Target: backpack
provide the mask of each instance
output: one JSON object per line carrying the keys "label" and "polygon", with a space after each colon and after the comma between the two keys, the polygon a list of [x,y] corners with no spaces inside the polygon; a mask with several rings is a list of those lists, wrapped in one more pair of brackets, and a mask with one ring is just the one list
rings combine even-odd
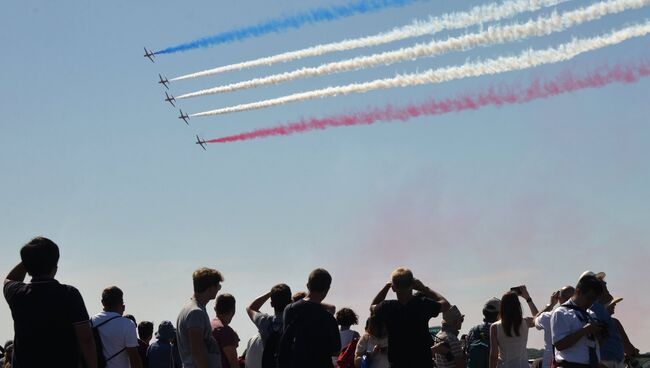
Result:
{"label": "backpack", "polygon": [[337,359],[336,368],[354,368],[355,366],[354,364],[356,348],[359,338],[354,338],[340,353]]}
{"label": "backpack", "polygon": [[485,368],[489,367],[490,343],[490,337],[489,332],[490,326],[489,322],[482,325],[476,326],[474,332],[474,338],[469,343],[467,347],[467,361],[466,368]]}
{"label": "backpack", "polygon": [[262,356],[262,368],[275,368],[279,367],[277,358],[281,339],[282,335],[282,325],[277,331],[272,324],[271,333],[264,344],[264,348]]}
{"label": "backpack", "polygon": [[123,317],[121,316],[114,316],[101,323],[96,326],[92,326],[92,331],[95,342],[96,349],[97,355],[97,368],[104,368],[107,366],[107,362],[114,358],[125,350],[127,349],[125,347],[116,353],[107,358],[103,355],[103,344],[99,332],[99,327],[100,327],[117,318]]}

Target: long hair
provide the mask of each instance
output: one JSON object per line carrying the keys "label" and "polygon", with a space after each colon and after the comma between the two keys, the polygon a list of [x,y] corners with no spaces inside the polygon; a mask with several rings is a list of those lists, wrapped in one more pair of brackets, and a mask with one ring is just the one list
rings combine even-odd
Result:
{"label": "long hair", "polygon": [[506,336],[511,337],[513,336],[512,331],[518,337],[520,334],[520,329],[522,322],[522,309],[516,293],[512,292],[506,292],[501,299],[500,316],[501,322]]}

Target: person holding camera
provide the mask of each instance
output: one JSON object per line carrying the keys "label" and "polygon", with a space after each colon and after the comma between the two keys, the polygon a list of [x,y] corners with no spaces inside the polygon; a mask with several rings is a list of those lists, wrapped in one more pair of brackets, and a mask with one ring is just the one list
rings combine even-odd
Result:
{"label": "person holding camera", "polygon": [[520,296],[526,300],[533,315],[539,314],[537,308],[533,302],[525,286],[522,285],[511,289],[511,291],[505,293],[501,299],[500,310],[500,320],[494,323],[490,327],[490,357],[489,368],[528,368],[528,355],[527,350],[528,330],[535,325],[532,317],[523,318],[523,313],[521,305],[518,298]]}
{"label": "person holding camera", "polygon": [[557,303],[561,305],[565,303],[574,295],[575,289],[573,286],[566,286],[551,294],[550,303],[534,318],[535,326],[538,330],[542,330],[544,334],[544,352],[542,360],[542,368],[550,368],[553,360],[553,346],[552,342],[550,321],[552,312]]}
{"label": "person holding camera", "polygon": [[603,292],[603,286],[600,280],[594,275],[586,275],[579,280],[574,295],[571,299],[554,310],[551,316],[552,343],[555,349],[554,357],[558,368],[597,368],[599,364],[599,341],[605,328],[604,324],[597,321],[595,313],[590,308],[599,298]]}

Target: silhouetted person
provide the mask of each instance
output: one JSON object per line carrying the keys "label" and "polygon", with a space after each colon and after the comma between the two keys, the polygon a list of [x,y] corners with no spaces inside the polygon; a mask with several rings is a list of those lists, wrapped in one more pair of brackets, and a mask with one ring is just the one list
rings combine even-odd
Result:
{"label": "silhouetted person", "polygon": [[307,285],[308,295],[303,299],[291,304],[285,308],[283,319],[283,334],[281,338],[278,359],[280,368],[332,368],[332,357],[338,356],[340,351],[340,338],[336,321],[332,315],[321,304],[327,295],[332,281],[331,275],[325,269],[315,269],[309,276]]}
{"label": "silhouetted person", "polygon": [[[87,367],[95,368],[97,364],[96,350],[87,311],[82,297],[77,289],[68,285],[61,284],[54,278],[58,270],[59,250],[58,246],[48,238],[37,237],[21,248],[20,255],[22,260],[7,276],[4,282],[4,295],[11,310],[14,323],[14,361],[17,368],[40,368],[50,366],[54,358],[60,366],[77,367],[81,356]],[[27,273],[32,277],[30,283],[23,283]]]}
{"label": "silhouetted person", "polygon": [[[405,268],[397,268],[391,275],[391,282],[387,283],[373,300],[371,307],[371,312],[375,313],[378,319],[386,325],[388,332],[388,358],[392,368],[430,368],[432,364],[432,354],[433,338],[429,332],[428,327],[429,320],[442,312],[449,310],[450,304],[443,296],[423,285],[421,281],[415,279],[411,271]],[[391,289],[397,294],[397,300],[384,300]],[[414,289],[422,294],[417,296],[413,294]]]}

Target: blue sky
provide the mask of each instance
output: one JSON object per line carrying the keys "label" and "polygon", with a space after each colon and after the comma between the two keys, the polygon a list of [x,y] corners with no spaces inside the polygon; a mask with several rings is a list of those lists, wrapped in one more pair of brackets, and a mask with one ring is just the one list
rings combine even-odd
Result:
{"label": "blue sky", "polygon": [[[406,123],[385,123],[209,147],[206,153],[193,144],[195,133],[208,139],[312,116],[324,116],[387,103],[418,102],[433,96],[448,96],[502,82],[522,82],[570,68],[578,71],[605,63],[633,61],[648,57],[648,37],[579,56],[570,62],[495,76],[319,100],[218,117],[191,120],[189,128],[177,118],[178,112],[165,104],[156,74],[172,76],[341,39],[369,35],[427,16],[468,9],[481,1],[430,1],[206,49],[157,57],[155,65],[142,58],[142,46],[158,49],[310,7],[341,2],[244,0],[221,2],[113,2],[109,3],[21,1],[0,6],[0,40],[4,46],[0,63],[2,118],[0,140],[0,241],[3,253],[0,268],[7,271],[18,261],[18,248],[36,234],[50,237],[61,246],[60,281],[79,286],[91,314],[100,311],[100,290],[114,284],[124,288],[127,310],[141,320],[175,320],[178,310],[191,294],[191,271],[203,265],[222,270],[226,278],[223,290],[236,296],[239,308],[233,324],[244,343],[255,332],[242,308],[277,282],[286,282],[296,291],[304,288],[309,270],[321,266],[330,270],[335,278],[329,299],[339,307],[353,306],[365,321],[368,304],[396,266],[407,265],[427,284],[444,294],[467,315],[464,331],[479,321],[482,302],[524,282],[540,307],[555,288],[574,283],[583,270],[606,271],[612,294],[626,298],[616,310],[634,343],[645,351],[650,350],[650,325],[645,316],[650,300],[637,286],[649,258],[650,183],[648,107],[650,80],[583,91],[521,105],[411,120]],[[183,101],[181,107],[191,113],[326,86],[367,80],[505,54],[515,54],[529,47],[546,47],[580,36],[590,36],[649,18],[650,8],[612,16],[559,34],[515,43],[256,89]],[[173,94],[412,44],[429,36],[369,49],[336,54],[173,84]],[[11,316],[5,303],[0,303],[0,339],[11,338]],[[561,11],[593,2],[577,0],[558,6]],[[542,347],[541,333],[533,333],[528,346]],[[460,34],[463,30],[441,33],[437,37]]]}

